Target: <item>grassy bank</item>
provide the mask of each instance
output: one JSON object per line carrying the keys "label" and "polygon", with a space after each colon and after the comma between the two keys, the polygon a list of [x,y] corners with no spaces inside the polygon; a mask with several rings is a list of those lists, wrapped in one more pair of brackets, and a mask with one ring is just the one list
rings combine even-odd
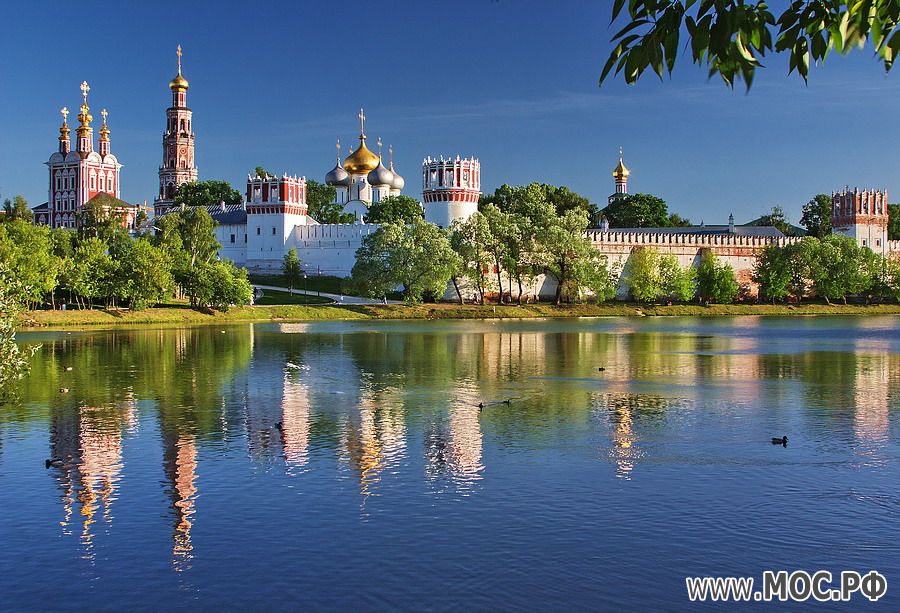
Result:
{"label": "grassy bank", "polygon": [[356,320],[365,319],[456,319],[635,316],[830,315],[877,314],[900,314],[900,305],[836,305],[814,304],[788,305],[714,305],[707,307],[692,305],[652,306],[623,303],[597,305],[587,304],[557,307],[549,304],[514,306],[433,304],[421,305],[272,305],[237,308],[224,312],[170,306],[139,311],[116,310],[52,311],[31,311],[23,317],[22,325],[26,327],[57,326],[61,327],[108,326],[139,324],[186,324],[282,321]]}

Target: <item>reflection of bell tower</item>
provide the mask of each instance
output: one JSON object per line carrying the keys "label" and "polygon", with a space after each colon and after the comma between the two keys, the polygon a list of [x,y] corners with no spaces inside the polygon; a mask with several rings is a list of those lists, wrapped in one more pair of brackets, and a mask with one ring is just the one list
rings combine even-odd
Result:
{"label": "reflection of bell tower", "polygon": [[189,85],[187,79],[182,75],[181,62],[182,51],[180,45],[177,49],[178,61],[178,74],[170,82],[169,86],[172,92],[172,106],[166,110],[167,124],[163,140],[163,162],[159,169],[159,189],[158,196],[154,204],[156,214],[158,215],[174,205],[175,194],[181,184],[198,180],[198,173],[194,163],[194,134],[192,130],[192,110],[186,106],[186,95]]}
{"label": "reflection of bell tower", "polygon": [[181,571],[190,568],[193,547],[191,539],[192,517],[195,511],[197,455],[196,440],[192,434],[180,434],[176,431],[163,428],[162,436],[164,448],[163,454],[164,470],[170,485],[169,493],[172,503],[172,512],[174,517],[172,559],[174,570]]}

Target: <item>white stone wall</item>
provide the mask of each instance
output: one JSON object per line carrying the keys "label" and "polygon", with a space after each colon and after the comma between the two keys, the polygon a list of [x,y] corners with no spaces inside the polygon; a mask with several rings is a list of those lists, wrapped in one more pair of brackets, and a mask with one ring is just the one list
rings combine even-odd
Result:
{"label": "white stone wall", "polygon": [[231,260],[238,266],[246,266],[247,257],[247,224],[229,224],[217,226],[215,230],[216,238],[222,246],[218,252],[219,258]]}
{"label": "white stone wall", "polygon": [[247,236],[246,265],[249,270],[263,272],[276,271],[281,269],[283,258],[290,248],[295,227],[306,227],[307,216],[288,214],[261,214],[255,213],[247,215]]}
{"label": "white stone wall", "polygon": [[379,224],[318,224],[320,225],[298,226],[294,229],[289,245],[296,248],[303,267],[308,273],[344,277],[349,277],[355,261],[355,255],[362,243],[363,238],[369,235],[379,228]]}

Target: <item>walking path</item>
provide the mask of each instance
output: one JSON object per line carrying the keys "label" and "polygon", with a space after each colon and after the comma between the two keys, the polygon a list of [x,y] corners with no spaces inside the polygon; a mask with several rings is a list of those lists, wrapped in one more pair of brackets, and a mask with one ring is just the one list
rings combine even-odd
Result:
{"label": "walking path", "polygon": [[[299,294],[304,294],[310,296],[319,296],[331,299],[337,304],[361,305],[384,304],[383,300],[335,294],[323,292],[309,291],[299,290],[295,288],[292,293]],[[277,291],[287,293],[292,292],[289,288],[266,285],[252,284],[254,288],[264,290]],[[402,304],[402,301],[388,300],[387,304]]]}

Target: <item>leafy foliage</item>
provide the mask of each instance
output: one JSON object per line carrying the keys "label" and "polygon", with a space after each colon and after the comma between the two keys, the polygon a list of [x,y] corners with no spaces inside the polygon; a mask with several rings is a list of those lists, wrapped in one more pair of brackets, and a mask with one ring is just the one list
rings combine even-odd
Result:
{"label": "leafy foliage", "polygon": [[308,215],[321,224],[342,223],[353,223],[355,219],[353,213],[344,213],[344,206],[334,202],[336,195],[336,191],[334,187],[317,182],[311,179],[307,179],[306,188]]}
{"label": "leafy foliage", "polygon": [[424,296],[429,295],[436,298],[443,296],[451,276],[461,268],[461,260],[451,247],[449,240],[442,230],[435,225],[418,218],[408,224],[394,222],[385,224],[364,239],[356,254],[356,262],[352,270],[352,280],[366,295],[373,297],[383,296],[400,286],[405,300],[412,303],[421,302]]}
{"label": "leafy foliage", "polygon": [[421,205],[416,199],[409,196],[401,195],[389,196],[377,202],[373,202],[369,207],[365,219],[367,223],[384,223],[397,222],[412,223],[415,219],[423,217],[423,210]]}
{"label": "leafy foliage", "polygon": [[632,298],[641,302],[648,302],[656,300],[663,292],[662,281],[659,271],[659,263],[660,255],[656,250],[648,248],[635,248],[629,258],[625,267],[624,276]]}
{"label": "leafy foliage", "polygon": [[733,270],[731,266],[720,262],[712,251],[705,251],[702,256],[697,271],[697,292],[700,298],[712,303],[727,304],[733,302],[740,289]]}
{"label": "leafy foliage", "polygon": [[888,204],[889,223],[888,224],[888,240],[900,240],[900,204]]}
{"label": "leafy foliage", "polygon": [[243,198],[241,193],[232,187],[227,181],[219,180],[208,180],[204,181],[196,181],[185,183],[179,186],[174,199],[176,205],[185,205],[189,207],[203,207],[215,205],[223,202],[227,205],[241,204]]}
{"label": "leafy foliage", "polygon": [[[857,2],[841,0],[823,0],[787,3],[777,16],[764,1],[747,3],[743,0],[613,0],[612,22],[622,17],[623,26],[612,38],[615,45],[601,73],[600,84],[614,71],[632,85],[649,68],[659,77],[672,72],[681,49],[689,49],[693,63],[707,66],[710,77],[717,74],[732,88],[736,80],[743,80],[749,90],[767,52],[786,53],[789,57],[789,73],[797,72],[805,81],[808,77],[810,63],[822,62],[832,50],[842,55],[871,42],[886,71],[890,70],[900,48],[900,5],[894,0],[868,0]],[[683,43],[680,36],[687,34],[688,41]]]}
{"label": "leafy foliage", "polygon": [[15,341],[15,331],[16,321],[23,305],[23,300],[27,290],[13,274],[4,262],[0,259],[0,401],[6,401],[14,396],[12,385],[15,381],[23,377],[28,372],[28,359],[33,353],[23,349]]}
{"label": "leafy foliage", "polygon": [[21,219],[29,222],[33,222],[33,213],[28,205],[27,201],[22,195],[16,195],[12,201],[8,198],[4,200],[2,214],[0,217],[0,222],[10,222],[17,219]]}
{"label": "leafy foliage", "polygon": [[282,270],[285,279],[289,285],[290,290],[299,285],[303,275],[303,270],[296,249],[292,247],[284,257],[283,261]]}
{"label": "leafy foliage", "polygon": [[467,219],[454,221],[449,230],[449,239],[451,247],[459,258],[460,267],[454,273],[452,277],[460,303],[465,301],[460,289],[457,277],[461,276],[470,282],[477,294],[477,300],[484,305],[486,290],[489,289],[490,280],[487,273],[492,259],[490,254],[484,247],[491,241],[490,234],[491,230],[485,217],[481,212],[476,212]]}
{"label": "leafy foliage", "polygon": [[660,198],[647,194],[640,193],[617,198],[605,208],[601,212],[608,220],[612,228],[634,228],[657,227],[668,227],[671,223],[666,202]]}
{"label": "leafy foliage", "polygon": [[658,266],[662,289],[662,295],[672,300],[683,302],[687,302],[693,299],[697,291],[697,270],[691,266],[682,267],[679,263],[677,257],[673,255],[662,255],[659,259]]}
{"label": "leafy foliage", "polygon": [[776,245],[768,245],[757,258],[754,268],[752,278],[754,282],[758,284],[760,298],[774,302],[783,300],[790,294],[791,282],[791,272],[787,256],[781,248]]}
{"label": "leafy foliage", "polygon": [[751,225],[760,226],[769,226],[777,228],[783,235],[790,236],[794,233],[781,206],[773,206],[770,212],[753,221]]}
{"label": "leafy foliage", "polygon": [[832,215],[832,199],[826,194],[818,194],[803,206],[800,223],[807,229],[808,235],[821,239],[830,234],[832,227],[831,223]]}

